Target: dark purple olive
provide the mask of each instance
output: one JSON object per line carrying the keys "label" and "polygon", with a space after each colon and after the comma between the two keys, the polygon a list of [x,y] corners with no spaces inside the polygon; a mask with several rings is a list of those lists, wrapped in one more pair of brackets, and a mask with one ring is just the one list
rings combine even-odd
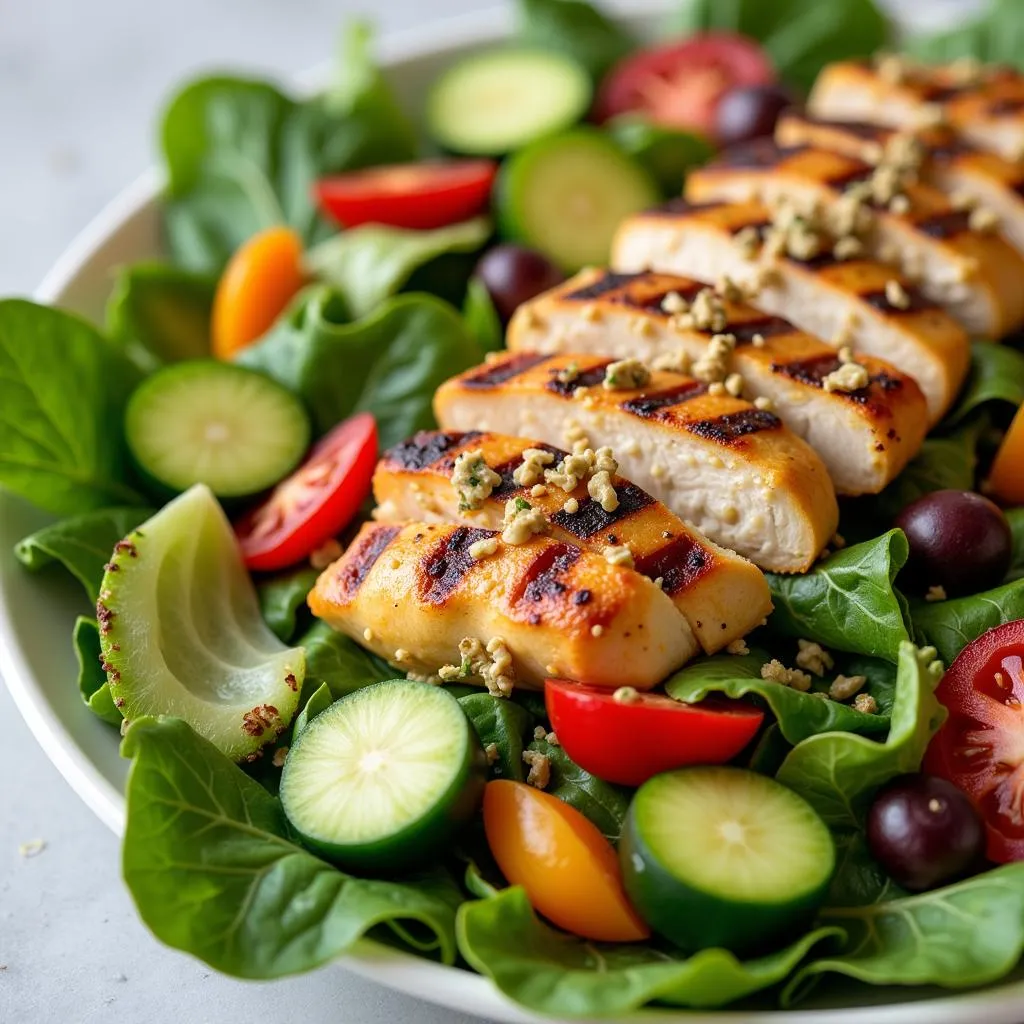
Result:
{"label": "dark purple olive", "polygon": [[1008,573],[1012,558],[1012,534],[1005,516],[993,502],[973,491],[941,490],[924,496],[904,508],[894,523],[906,533],[910,548],[909,561],[899,581],[910,590],[923,593],[934,587],[941,587],[948,597],[979,593],[999,585]]}
{"label": "dark purple olive", "polygon": [[506,324],[517,307],[562,282],[566,277],[559,268],[539,252],[526,247],[510,244],[502,244],[492,248],[483,255],[476,266],[475,274],[486,287],[502,321]]}
{"label": "dark purple olive", "polygon": [[894,779],[878,793],[868,813],[866,830],[869,848],[884,870],[903,888],[915,892],[931,889],[962,877],[979,863],[985,847],[985,828],[978,814],[966,795],[946,780],[926,774],[907,774]]}
{"label": "dark purple olive", "polygon": [[715,134],[722,145],[730,145],[772,135],[779,117],[783,110],[793,105],[793,96],[789,91],[779,85],[762,85],[758,86],[741,86],[728,91],[719,102],[716,113]]}

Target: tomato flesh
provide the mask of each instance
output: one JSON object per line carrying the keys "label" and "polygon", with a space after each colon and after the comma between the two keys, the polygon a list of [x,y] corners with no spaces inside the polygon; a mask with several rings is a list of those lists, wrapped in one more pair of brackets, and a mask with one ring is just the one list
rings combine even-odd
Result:
{"label": "tomato flesh", "polygon": [[761,47],[745,36],[724,32],[709,32],[695,35],[683,41],[645,49],[626,58],[612,69],[599,90],[595,111],[599,122],[632,111],[641,112],[655,123],[674,128],[694,130],[713,136],[718,103],[733,87],[771,84],[777,79],[771,62]]}
{"label": "tomato flesh", "polygon": [[924,763],[925,770],[949,780],[971,798],[986,823],[988,858],[999,863],[1024,860],[1024,620],[1005,624],[982,635],[961,652],[936,689],[936,697],[948,709],[948,718],[931,742]]}
{"label": "tomato flesh", "polygon": [[348,525],[369,493],[377,454],[377,433],[375,419],[368,413],[360,413],[338,425],[315,446],[301,467],[278,485],[265,501],[242,518],[235,527],[246,566],[255,571],[273,571],[291,566],[306,558]]}
{"label": "tomato flesh", "polygon": [[512,884],[523,886],[533,908],[559,927],[585,938],[610,942],[644,941],[651,931],[637,915],[623,889],[621,871],[615,851],[590,820],[555,797],[522,783],[501,780],[488,783],[484,793],[483,816],[488,844],[505,878]]}
{"label": "tomato flesh", "polygon": [[431,161],[414,164],[385,166],[321,179],[314,186],[315,197],[326,214],[346,228],[373,223],[418,230],[434,229],[464,221],[487,210],[498,166],[494,161],[482,160]]}
{"label": "tomato flesh", "polygon": [[726,763],[748,744],[762,724],[764,713],[747,702],[712,697],[691,706],[659,694],[637,693],[629,703],[617,701],[610,691],[563,680],[549,679],[545,685],[546,705],[553,729],[567,754],[584,769],[606,781],[637,787],[659,773],[689,765]]}

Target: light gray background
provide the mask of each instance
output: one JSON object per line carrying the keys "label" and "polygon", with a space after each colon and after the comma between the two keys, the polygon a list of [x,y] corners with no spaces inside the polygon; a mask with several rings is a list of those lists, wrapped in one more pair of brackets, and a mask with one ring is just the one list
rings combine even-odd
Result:
{"label": "light gray background", "polygon": [[[484,7],[473,0],[383,0],[379,3],[305,0],[0,0],[0,295],[29,294],[69,241],[113,195],[151,162],[154,113],[180,76],[216,65],[290,73],[329,57],[341,19],[353,12],[371,16],[384,33]],[[256,986],[234,982],[158,945],[140,924],[119,878],[117,841],[66,786],[20,720],[5,689],[0,686],[0,722],[4,728],[0,759],[0,1024],[150,1024],[239,1024],[243,1022],[331,1024],[473,1024],[473,1019],[402,997],[331,967],[305,978]],[[926,0],[929,11],[976,6],[977,0]],[[20,843],[44,838],[45,851],[30,859],[19,854]],[[890,6],[921,8],[918,0],[890,0]]]}

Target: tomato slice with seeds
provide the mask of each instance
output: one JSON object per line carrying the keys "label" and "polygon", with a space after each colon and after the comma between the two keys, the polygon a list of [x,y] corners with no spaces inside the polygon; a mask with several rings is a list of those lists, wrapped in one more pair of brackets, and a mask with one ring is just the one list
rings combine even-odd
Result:
{"label": "tomato slice with seeds", "polygon": [[931,742],[924,763],[924,770],[947,779],[970,796],[986,823],[988,857],[999,864],[1024,859],[1024,619],[996,627],[969,644],[953,662],[935,693],[950,715]]}
{"label": "tomato slice with seeds", "polygon": [[267,499],[234,525],[246,565],[255,571],[273,571],[291,566],[306,558],[348,525],[369,493],[377,454],[377,432],[375,420],[369,413],[360,413],[338,425],[316,444],[301,467],[277,486]]}

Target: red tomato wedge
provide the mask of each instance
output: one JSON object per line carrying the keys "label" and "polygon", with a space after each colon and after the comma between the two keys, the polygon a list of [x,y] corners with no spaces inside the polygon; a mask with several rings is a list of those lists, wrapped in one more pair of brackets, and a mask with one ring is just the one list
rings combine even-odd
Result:
{"label": "red tomato wedge", "polygon": [[272,571],[295,565],[336,535],[350,522],[369,493],[377,455],[377,432],[375,420],[369,413],[360,413],[341,423],[316,444],[301,467],[278,485],[266,500],[236,523],[235,528],[246,565],[255,571]]}
{"label": "red tomato wedge", "polygon": [[368,223],[375,223],[411,229],[430,230],[461,222],[487,210],[498,166],[495,161],[481,160],[431,161],[374,168],[321,179],[313,186],[317,201],[324,212],[342,225],[349,228]]}
{"label": "red tomato wedge", "polygon": [[545,684],[546,705],[553,729],[569,757],[586,770],[604,780],[635,787],[657,774],[688,765],[725,763],[741,751],[755,735],[764,718],[762,710],[742,701],[711,697],[691,706],[659,694],[642,693],[630,694],[630,702],[618,701],[611,691],[564,680],[548,679]]}
{"label": "red tomato wedge", "polygon": [[999,863],[1024,860],[1024,620],[1010,622],[989,631],[967,646],[951,665],[936,690],[936,697],[948,709],[949,717],[932,740],[925,757],[924,770],[947,779],[970,797],[986,822],[988,858]]}
{"label": "red tomato wedge", "polygon": [[758,44],[744,36],[725,32],[709,32],[695,35],[683,41],[645,49],[627,57],[611,69],[599,89],[594,114],[602,122],[617,115],[632,111],[641,112],[656,124],[713,134],[717,107],[721,98],[734,87],[771,84],[777,79],[769,57]]}

